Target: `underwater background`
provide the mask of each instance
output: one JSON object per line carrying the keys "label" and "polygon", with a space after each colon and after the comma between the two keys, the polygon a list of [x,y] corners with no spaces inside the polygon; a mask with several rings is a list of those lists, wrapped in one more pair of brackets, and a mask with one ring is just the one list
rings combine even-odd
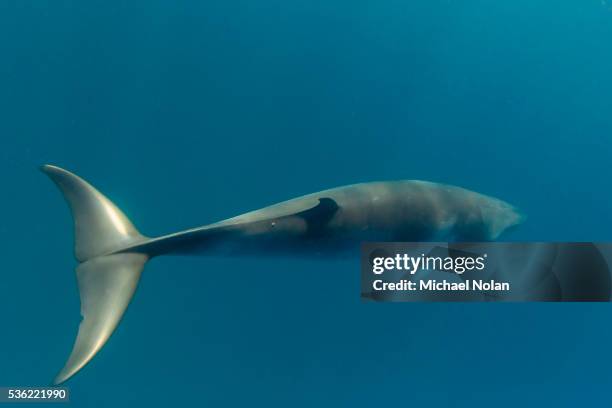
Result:
{"label": "underwater background", "polygon": [[[612,5],[605,0],[513,1],[396,0],[128,1],[0,1],[1,266],[0,271],[0,386],[48,385],[70,353],[80,318],[70,215],[61,195],[37,167],[50,162],[78,173],[112,199],[145,235],[158,235],[204,224],[310,192],[354,182],[401,179],[421,179],[458,185],[512,202],[529,218],[506,240],[612,241]],[[133,302],[111,340],[83,371],[68,382],[73,406],[298,406],[446,406],[450,407],[609,406],[612,377],[612,309],[609,304],[361,304],[358,253],[354,259],[327,262],[290,259],[157,258],[148,264]]]}

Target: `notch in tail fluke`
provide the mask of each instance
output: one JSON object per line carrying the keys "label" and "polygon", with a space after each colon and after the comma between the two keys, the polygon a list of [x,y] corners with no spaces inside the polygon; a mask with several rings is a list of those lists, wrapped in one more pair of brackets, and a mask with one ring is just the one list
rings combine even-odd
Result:
{"label": "notch in tail fluke", "polygon": [[45,165],[40,169],[52,179],[61,191],[70,207],[74,223],[75,247],[75,255],[80,264],[76,269],[81,305],[82,319],[73,349],[64,367],[55,378],[54,383],[59,384],[70,378],[89,362],[106,342],[119,323],[134,293],[148,256],[142,253],[118,252],[133,245],[146,241],[148,239],[140,234],[125,215],[108,199],[88,183],[74,174],[55,166]]}

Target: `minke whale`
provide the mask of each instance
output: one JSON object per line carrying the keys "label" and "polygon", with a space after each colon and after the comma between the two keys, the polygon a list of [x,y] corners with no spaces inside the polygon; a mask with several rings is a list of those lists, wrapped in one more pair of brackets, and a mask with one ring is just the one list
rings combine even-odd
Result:
{"label": "minke whale", "polygon": [[358,256],[360,243],[366,241],[493,241],[509,228],[520,224],[524,218],[518,210],[506,202],[458,187],[415,180],[355,184],[326,190],[289,200],[204,226],[151,239],[140,233],[118,207],[86,181],[72,173],[56,166],[44,165],[42,169],[59,188],[71,209],[74,227],[74,251],[78,263],[76,273],[80,295],[82,319],[72,351],[66,363],[54,380],[55,384],[63,383],[84,367],[105,344],[117,326],[135,291],[145,263],[152,258],[161,255],[280,255],[326,257],[349,255]]}

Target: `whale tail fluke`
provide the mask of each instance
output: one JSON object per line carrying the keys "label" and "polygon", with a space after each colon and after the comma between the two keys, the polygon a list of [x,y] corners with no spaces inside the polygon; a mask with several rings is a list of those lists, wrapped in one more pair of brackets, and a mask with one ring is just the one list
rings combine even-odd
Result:
{"label": "whale tail fluke", "polygon": [[117,252],[123,249],[148,240],[145,236],[141,235],[124,214],[113,203],[87,182],[72,173],[55,166],[45,165],[40,169],[51,178],[61,191],[70,207],[74,223],[75,249],[75,257],[80,263],[76,270],[81,306],[82,319],[73,349],[64,367],[55,378],[54,383],[59,384],[70,378],[89,362],[104,345],[119,323],[134,293],[144,266],[149,257],[145,253]]}

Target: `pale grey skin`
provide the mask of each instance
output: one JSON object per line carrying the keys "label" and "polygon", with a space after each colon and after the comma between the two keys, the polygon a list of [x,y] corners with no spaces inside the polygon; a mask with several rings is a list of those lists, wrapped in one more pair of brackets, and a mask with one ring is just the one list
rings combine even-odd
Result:
{"label": "pale grey skin", "polygon": [[505,230],[520,223],[524,218],[514,207],[500,200],[457,187],[422,181],[400,181],[362,183],[322,191],[283,202],[206,226],[160,237],[124,249],[120,252],[143,252],[151,256],[176,253],[180,254],[273,255],[281,254],[311,256],[343,256],[354,251],[364,241],[486,241],[495,239]]}
{"label": "pale grey skin", "polygon": [[75,232],[75,257],[80,263],[76,270],[81,300],[82,322],[70,357],[55,379],[56,384],[64,382],[87,364],[106,342],[118,324],[133,295],[145,263],[152,257],[167,254],[256,255],[340,256],[348,254],[358,255],[359,244],[364,241],[474,241],[493,240],[506,230],[522,222],[523,216],[513,207],[503,201],[457,187],[420,181],[373,182],[339,187],[300,197],[209,225],[156,238],[142,236],[124,214],[107,198],[81,178],[56,166],[46,165],[41,168],[58,186],[71,208]]}

